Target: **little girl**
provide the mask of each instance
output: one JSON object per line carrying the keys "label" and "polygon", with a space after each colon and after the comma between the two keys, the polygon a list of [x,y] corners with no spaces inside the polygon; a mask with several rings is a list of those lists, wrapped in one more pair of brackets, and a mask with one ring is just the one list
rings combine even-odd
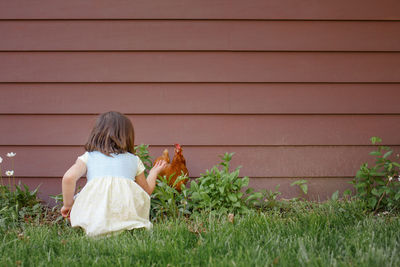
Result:
{"label": "little girl", "polygon": [[[153,224],[149,221],[150,201],[150,196],[154,189],[157,176],[167,166],[165,161],[157,163],[150,171],[147,180],[144,174],[145,167],[139,158],[134,153],[134,131],[131,121],[125,116],[118,112],[106,112],[99,117],[93,129],[85,146],[86,153],[78,157],[75,164],[66,172],[62,180],[62,188],[64,204],[61,210],[62,215],[67,218],[69,215],[72,227],[81,226],[89,237],[114,233],[124,230],[130,230],[134,228],[151,228]],[[74,200],[74,196],[77,180],[86,173],[87,183]]]}

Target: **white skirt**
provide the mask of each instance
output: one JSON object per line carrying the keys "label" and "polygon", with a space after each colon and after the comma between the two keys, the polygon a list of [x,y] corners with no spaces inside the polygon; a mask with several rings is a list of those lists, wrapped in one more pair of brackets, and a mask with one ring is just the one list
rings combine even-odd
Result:
{"label": "white skirt", "polygon": [[115,177],[95,178],[86,184],[76,198],[70,213],[70,218],[72,227],[82,227],[88,236],[95,236],[111,234],[126,230],[130,230],[136,228],[145,228],[149,229],[153,226],[149,220],[150,204],[150,196],[136,183],[130,179]]}

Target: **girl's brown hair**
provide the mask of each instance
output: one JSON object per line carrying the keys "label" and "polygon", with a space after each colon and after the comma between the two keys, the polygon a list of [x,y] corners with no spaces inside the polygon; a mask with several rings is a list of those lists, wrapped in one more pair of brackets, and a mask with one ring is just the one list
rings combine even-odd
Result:
{"label": "girl's brown hair", "polygon": [[98,151],[106,155],[110,156],[110,153],[118,154],[127,152],[134,153],[134,129],[132,124],[130,120],[124,115],[118,112],[112,111],[101,114],[98,118],[85,146],[86,151]]}

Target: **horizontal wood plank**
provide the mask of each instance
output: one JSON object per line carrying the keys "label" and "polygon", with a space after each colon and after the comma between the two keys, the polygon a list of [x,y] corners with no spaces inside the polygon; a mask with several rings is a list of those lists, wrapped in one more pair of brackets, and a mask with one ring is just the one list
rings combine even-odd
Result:
{"label": "horizontal wood plank", "polygon": [[[20,83],[2,83],[0,87],[0,114],[96,114],[112,110],[117,110],[126,114],[400,114],[400,106],[398,102],[400,95],[400,84],[278,84],[268,83],[260,84],[254,83],[248,84],[196,83],[152,83],[148,84],[136,83],[95,84],[75,83],[71,84],[55,83],[34,84]],[[375,103],[385,103],[380,106]]]}
{"label": "horizontal wood plank", "polygon": [[0,21],[0,35],[3,39],[0,43],[0,51],[65,51],[84,50],[88,51],[149,50],[197,50],[201,51],[214,50],[259,51],[400,51],[400,21],[392,22],[362,21],[257,21],[184,21],[180,20],[170,21],[149,20],[105,21],[26,21]]}
{"label": "horizontal wood plank", "polygon": [[201,1],[191,0],[172,0],[168,1],[160,0],[145,1],[141,0],[131,1],[121,1],[95,0],[88,1],[72,0],[68,1],[56,0],[44,0],[39,3],[29,0],[22,0],[18,1],[0,1],[0,19],[281,19],[306,19],[383,20],[400,20],[400,3],[396,0],[327,0],[323,1],[305,0],[254,0],[250,1],[234,0],[205,0]]}
{"label": "horizontal wood plank", "polygon": [[[189,172],[191,177],[198,177],[213,166],[219,164],[221,160],[219,156],[226,152],[235,153],[231,163],[232,170],[239,166],[243,166],[240,171],[240,175],[254,178],[261,177],[280,177],[305,178],[325,177],[327,180],[331,177],[354,177],[361,164],[365,162],[372,162],[374,158],[367,154],[375,148],[371,146],[360,147],[354,146],[304,146],[294,147],[290,146],[274,147],[242,147],[226,146],[212,147],[182,146],[184,155],[186,159]],[[49,147],[11,146],[0,146],[0,154],[3,158],[2,170],[14,169],[17,177],[62,177],[66,171],[84,151],[82,147],[67,147],[53,146]],[[173,146],[152,146],[149,151],[153,159],[159,156],[166,147],[173,156]],[[14,158],[10,159],[5,156],[7,152],[13,151],[17,154]],[[400,153],[400,146],[395,146],[395,152]]]}
{"label": "horizontal wood plank", "polygon": [[[136,130],[136,143],[144,143],[154,145],[161,145],[172,144],[177,142],[183,145],[209,145],[213,146],[232,145],[254,146],[271,145],[368,145],[370,136],[381,136],[386,144],[399,144],[400,120],[400,115],[129,115]],[[0,145],[83,145],[86,141],[97,116],[90,115],[0,115],[0,137]]]}
{"label": "horizontal wood plank", "polygon": [[400,82],[400,53],[370,53],[336,52],[332,53],[318,52],[0,52],[0,82]]}

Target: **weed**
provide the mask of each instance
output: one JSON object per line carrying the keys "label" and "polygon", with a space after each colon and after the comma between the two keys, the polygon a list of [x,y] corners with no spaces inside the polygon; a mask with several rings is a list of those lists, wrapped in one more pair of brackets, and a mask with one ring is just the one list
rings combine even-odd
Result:
{"label": "weed", "polygon": [[[369,153],[370,155],[375,156],[375,163],[371,166],[366,163],[362,164],[356,175],[355,179],[352,182],[356,189],[356,196],[363,200],[365,200],[370,210],[377,212],[380,210],[398,210],[400,207],[400,180],[399,176],[400,164],[392,158],[393,151],[390,147],[384,146],[378,146],[377,150],[375,150]],[[370,142],[375,145],[383,141],[378,137],[372,137]],[[397,161],[399,156],[397,154]]]}

